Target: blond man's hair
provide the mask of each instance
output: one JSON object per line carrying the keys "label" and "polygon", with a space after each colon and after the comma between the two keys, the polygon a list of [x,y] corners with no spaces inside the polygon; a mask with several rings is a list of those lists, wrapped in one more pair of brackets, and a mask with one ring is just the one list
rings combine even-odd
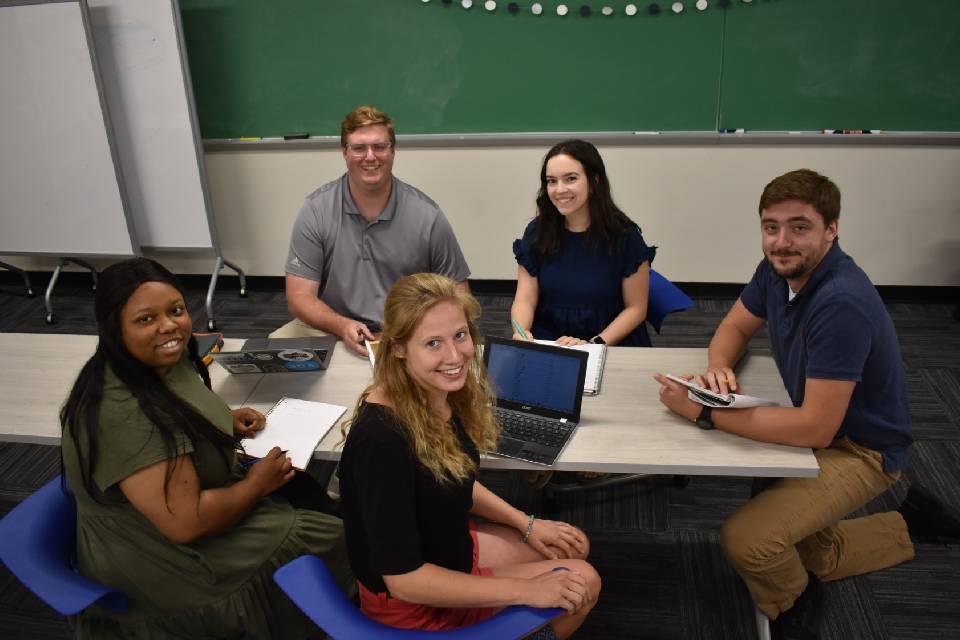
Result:
{"label": "blond man's hair", "polygon": [[346,147],[348,135],[362,127],[376,125],[383,125],[387,127],[391,144],[396,146],[396,139],[394,123],[390,116],[373,105],[361,105],[349,113],[341,123],[341,135],[340,137],[341,147]]}

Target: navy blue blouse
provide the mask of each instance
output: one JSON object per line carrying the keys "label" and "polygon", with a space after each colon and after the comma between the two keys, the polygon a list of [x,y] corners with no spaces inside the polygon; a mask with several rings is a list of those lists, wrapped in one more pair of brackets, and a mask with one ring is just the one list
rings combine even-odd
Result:
{"label": "navy blue blouse", "polygon": [[[592,249],[586,242],[587,233],[565,230],[561,248],[558,253],[543,260],[532,247],[539,226],[536,218],[527,227],[522,238],[514,241],[513,250],[517,261],[530,275],[538,280],[539,295],[531,331],[536,339],[554,340],[562,336],[570,336],[588,340],[606,328],[625,307],[622,291],[622,281],[636,272],[644,262],[652,263],[656,249],[645,244],[639,227],[633,223],[619,249],[612,252],[604,245]],[[618,344],[624,346],[650,346],[650,339],[644,322]]]}

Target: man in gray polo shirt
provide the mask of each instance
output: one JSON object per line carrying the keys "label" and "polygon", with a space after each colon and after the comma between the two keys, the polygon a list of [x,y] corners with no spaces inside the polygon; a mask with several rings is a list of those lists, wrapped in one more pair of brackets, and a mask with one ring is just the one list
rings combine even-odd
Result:
{"label": "man in gray polo shirt", "polygon": [[328,334],[339,336],[349,349],[366,356],[363,339],[373,339],[382,321],[385,296],[395,281],[403,276],[420,272],[433,272],[448,276],[466,289],[469,269],[451,227],[439,207],[426,195],[392,175],[396,141],[393,122],[388,115],[371,106],[362,106],[347,115],[341,126],[341,145],[348,172],[308,195],[294,225],[285,270],[288,308],[295,319],[273,333],[271,337],[294,337]]}

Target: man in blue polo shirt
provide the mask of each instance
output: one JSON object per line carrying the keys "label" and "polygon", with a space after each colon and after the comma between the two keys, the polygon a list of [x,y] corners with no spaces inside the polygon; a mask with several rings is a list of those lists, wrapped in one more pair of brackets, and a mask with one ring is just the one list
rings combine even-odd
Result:
{"label": "man in blue polo shirt", "polygon": [[740,388],[733,369],[753,336],[766,322],[776,363],[794,406],[712,410],[689,400],[685,388],[659,375],[661,402],[704,428],[716,428],[764,442],[814,448],[820,467],[819,477],[779,479],[734,513],[721,529],[721,546],[746,584],[758,608],[771,619],[774,638],[815,637],[822,610],[822,580],[830,581],[887,567],[912,559],[915,554],[905,519],[896,511],[847,520],[842,519],[896,483],[905,467],[912,440],[901,357],[894,325],[869,278],[838,244],[839,190],[830,179],[804,168],[776,178],[764,189],[759,205],[764,261],[718,328],[709,346],[707,371],[697,382],[723,394]]}

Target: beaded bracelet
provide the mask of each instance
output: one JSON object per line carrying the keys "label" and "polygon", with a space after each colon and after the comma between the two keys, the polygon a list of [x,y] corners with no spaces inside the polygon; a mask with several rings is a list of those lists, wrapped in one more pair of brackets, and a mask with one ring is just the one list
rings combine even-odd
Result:
{"label": "beaded bracelet", "polygon": [[535,515],[530,514],[526,530],[522,537],[522,543],[527,544],[532,533],[533,528],[535,519]]}

